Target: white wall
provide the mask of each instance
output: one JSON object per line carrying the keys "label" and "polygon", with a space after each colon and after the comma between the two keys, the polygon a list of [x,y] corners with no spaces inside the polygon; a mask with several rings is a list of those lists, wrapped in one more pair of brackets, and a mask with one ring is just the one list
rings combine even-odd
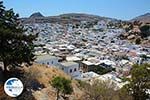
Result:
{"label": "white wall", "polygon": [[49,66],[54,66],[58,67],[56,66],[60,63],[58,63],[58,59],[54,58],[56,59],[51,59],[40,61],[39,61],[36,63],[45,64]]}
{"label": "white wall", "polygon": [[[63,71],[69,75],[71,75],[73,77],[80,75],[79,66],[79,64],[74,64],[74,65],[66,67],[64,65],[62,68]],[[69,71],[72,70],[72,72]],[[75,70],[76,68],[76,72]]]}

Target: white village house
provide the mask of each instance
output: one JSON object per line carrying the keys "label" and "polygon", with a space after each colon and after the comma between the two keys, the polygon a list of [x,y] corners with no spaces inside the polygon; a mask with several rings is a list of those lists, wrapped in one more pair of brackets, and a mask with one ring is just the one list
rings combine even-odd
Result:
{"label": "white village house", "polygon": [[94,25],[94,29],[103,29],[103,30],[107,29],[107,23],[103,20],[99,21],[98,21],[97,25]]}
{"label": "white village house", "polygon": [[53,66],[58,67],[59,66],[59,62],[58,62],[60,58],[58,57],[53,56],[46,54],[47,55],[43,55],[37,56],[37,57],[35,61],[35,62],[40,64],[44,64],[48,66]]}
{"label": "white village house", "polygon": [[75,77],[79,75],[80,75],[80,71],[79,64],[75,62],[64,62],[60,63],[60,66],[63,71],[69,75],[73,77]]}

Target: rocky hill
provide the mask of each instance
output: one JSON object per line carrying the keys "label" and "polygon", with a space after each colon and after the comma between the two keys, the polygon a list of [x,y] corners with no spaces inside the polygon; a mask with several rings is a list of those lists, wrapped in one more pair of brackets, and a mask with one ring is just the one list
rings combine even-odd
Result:
{"label": "rocky hill", "polygon": [[21,18],[21,20],[23,24],[32,23],[73,23],[73,22],[77,23],[82,21],[86,21],[91,22],[101,20],[113,21],[114,22],[119,20],[113,18],[103,17],[95,15],[88,14],[78,13],[72,13],[64,14],[56,16],[49,16],[45,17],[40,13],[39,12],[37,13],[32,14],[29,18]]}
{"label": "rocky hill", "polygon": [[[115,22],[121,21],[114,18],[104,17],[90,14],[78,13],[71,13],[63,14],[56,16],[44,16],[39,12],[35,12],[37,13],[33,13],[30,17],[26,18],[21,18],[21,22],[24,24],[33,23],[62,23],[60,24],[67,23],[71,23],[75,22],[77,23],[82,21],[86,21],[91,22],[101,20],[105,20]],[[146,14],[136,17],[128,21],[134,22],[132,21],[140,21],[144,23],[150,23],[150,13],[146,13]]]}
{"label": "rocky hill", "polygon": [[31,18],[44,17],[40,12],[35,12],[37,13],[33,13],[30,17]]}
{"label": "rocky hill", "polygon": [[146,13],[146,14],[136,17],[131,20],[132,22],[135,21],[139,21],[145,23],[150,23],[150,13]]}
{"label": "rocky hill", "polygon": [[[51,67],[48,68],[48,67],[44,65],[34,64],[32,66],[28,67],[21,68],[21,69],[24,73],[24,76],[26,76],[21,78],[21,79],[24,85],[24,90],[22,94],[17,98],[11,98],[5,94],[2,83],[1,85],[0,83],[0,100],[55,100],[56,98],[56,91],[51,85],[51,81],[54,77],[58,76],[65,77],[67,79],[71,79],[71,77],[69,76],[61,70]],[[75,80],[71,80],[72,82],[73,92],[72,94],[67,96],[69,99],[70,100],[80,100],[81,96],[82,96],[83,92],[78,86],[78,82]],[[63,98],[60,100],[64,100]]]}

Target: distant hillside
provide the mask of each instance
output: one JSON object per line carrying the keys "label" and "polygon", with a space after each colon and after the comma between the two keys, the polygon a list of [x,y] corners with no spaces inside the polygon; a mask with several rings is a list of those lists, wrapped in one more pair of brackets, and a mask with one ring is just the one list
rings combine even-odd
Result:
{"label": "distant hillside", "polygon": [[78,13],[74,13],[64,14],[56,16],[51,16],[45,17],[40,13],[36,13],[32,14],[29,18],[21,18],[21,20],[23,24],[32,23],[67,23],[78,22],[76,23],[83,21],[87,21],[89,22],[101,20],[113,21],[114,22],[118,20],[116,19],[105,17],[103,17],[95,15],[88,14]]}
{"label": "distant hillside", "polygon": [[150,23],[150,13],[147,13],[145,14],[134,18],[130,21],[140,21],[144,23]]}

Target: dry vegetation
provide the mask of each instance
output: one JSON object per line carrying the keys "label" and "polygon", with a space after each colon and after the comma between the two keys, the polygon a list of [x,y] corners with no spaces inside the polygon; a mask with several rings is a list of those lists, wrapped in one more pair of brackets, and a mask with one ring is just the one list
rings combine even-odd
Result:
{"label": "dry vegetation", "polygon": [[[21,68],[21,69],[24,73],[22,74],[24,75],[19,78],[23,81],[24,86],[24,90],[22,94],[17,98],[11,98],[5,94],[2,83],[0,86],[0,100],[55,100],[56,98],[56,91],[51,85],[51,81],[54,77],[58,76],[65,77],[67,79],[71,79],[71,77],[66,74],[61,70],[55,68],[44,66],[46,65],[33,64],[32,66],[26,67]],[[72,80],[73,91],[74,91],[71,95],[67,95],[69,99],[70,100],[80,100],[81,97],[83,93],[78,87],[78,82],[76,80]],[[16,77],[18,76],[19,77],[17,74]],[[63,100],[63,98],[61,99]]]}
{"label": "dry vegetation", "polygon": [[31,65],[33,66],[27,67],[24,68],[26,73],[24,74],[28,76],[28,78],[33,78],[37,80],[38,82],[42,84],[46,87],[50,86],[50,79],[51,81],[54,77],[58,76],[62,76],[68,79],[70,79],[70,77],[62,71],[58,69],[52,67],[48,67],[43,65],[35,64]]}
{"label": "dry vegetation", "polygon": [[[39,86],[39,89],[34,90],[36,89],[31,90],[35,99],[38,100],[44,100],[42,99],[50,100],[54,100],[56,97],[56,93],[55,89],[51,86],[51,81],[54,77],[59,76],[65,77],[67,79],[71,79],[71,77],[66,74],[62,71],[58,69],[37,64],[33,64],[32,66],[28,67],[24,67],[25,72],[26,80],[28,80],[28,81],[24,83],[31,89],[32,89],[32,83],[31,81],[33,80],[40,84],[36,86]],[[82,95],[83,92],[79,89],[77,85],[78,85],[78,82],[74,80],[72,80],[72,84],[74,92],[73,91],[72,95],[68,95],[69,98],[71,99],[75,99],[79,100],[79,99]],[[34,85],[36,84],[35,82]]]}

